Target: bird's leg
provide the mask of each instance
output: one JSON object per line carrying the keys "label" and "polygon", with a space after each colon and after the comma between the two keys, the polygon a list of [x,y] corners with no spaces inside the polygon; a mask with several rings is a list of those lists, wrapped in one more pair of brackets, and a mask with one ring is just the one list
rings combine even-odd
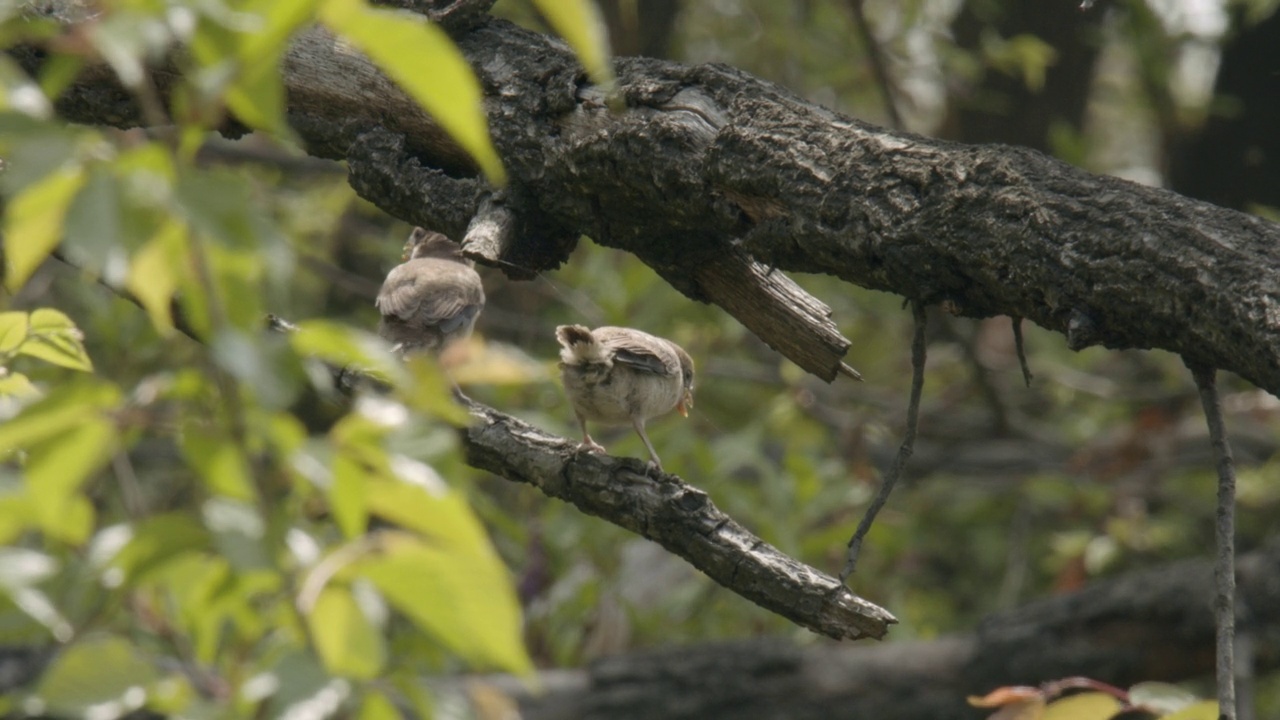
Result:
{"label": "bird's leg", "polygon": [[660,460],[644,429],[644,423],[642,419],[637,418],[633,418],[633,426],[648,450],[653,464],[659,472],[663,472]]}
{"label": "bird's leg", "polygon": [[594,441],[590,436],[587,427],[587,422],[584,416],[575,413],[581,427],[583,436],[583,440],[579,445],[578,450],[592,452],[606,453],[606,449]]}

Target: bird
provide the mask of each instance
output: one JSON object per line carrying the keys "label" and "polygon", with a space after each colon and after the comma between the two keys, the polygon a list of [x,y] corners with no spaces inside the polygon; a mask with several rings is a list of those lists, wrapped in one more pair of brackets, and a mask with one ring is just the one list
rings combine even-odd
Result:
{"label": "bird", "polygon": [[439,353],[450,344],[469,337],[485,303],[485,296],[481,280],[471,261],[464,257],[459,246],[443,234],[415,226],[405,245],[402,263],[391,270],[382,285],[375,303],[382,316],[378,331],[381,337],[393,344],[393,352],[404,354],[419,352]]}
{"label": "bird", "polygon": [[692,359],[686,351],[672,341],[632,328],[605,326],[591,330],[581,325],[563,325],[556,328],[556,337],[561,346],[559,367],[564,388],[582,430],[583,440],[578,446],[580,451],[605,452],[604,448],[592,439],[587,428],[588,420],[610,425],[630,424],[641,438],[655,467],[662,472],[661,461],[645,431],[645,421],[675,410],[685,417],[693,406],[694,370]]}

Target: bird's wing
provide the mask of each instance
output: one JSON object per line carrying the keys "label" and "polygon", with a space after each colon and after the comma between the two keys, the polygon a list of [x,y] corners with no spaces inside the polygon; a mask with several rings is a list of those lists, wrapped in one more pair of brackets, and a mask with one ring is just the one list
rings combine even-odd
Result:
{"label": "bird's wing", "polygon": [[662,339],[628,328],[600,328],[593,332],[601,342],[613,352],[614,362],[619,363],[641,370],[664,376],[676,375],[680,373],[679,360]]}
{"label": "bird's wing", "polygon": [[375,303],[382,314],[423,326],[436,326],[447,334],[473,320],[483,307],[485,298],[479,277],[470,267],[454,262],[418,259],[392,269]]}

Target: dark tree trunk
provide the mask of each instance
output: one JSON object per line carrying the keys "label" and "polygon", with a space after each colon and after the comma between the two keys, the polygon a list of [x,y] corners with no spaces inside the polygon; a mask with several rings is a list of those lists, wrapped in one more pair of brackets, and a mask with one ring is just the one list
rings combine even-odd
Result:
{"label": "dark tree trunk", "polygon": [[680,0],[600,0],[599,5],[608,28],[612,49],[616,56],[641,56],[657,58],[668,58],[675,22],[680,10]]}
{"label": "dark tree trunk", "polygon": [[1096,62],[1101,48],[1100,25],[1104,14],[1100,7],[1084,13],[1077,2],[1045,2],[1041,0],[968,0],[952,24],[955,43],[961,49],[979,57],[985,38],[1009,39],[1021,35],[1032,35],[1051,46],[1056,55],[1045,76],[1043,88],[1029,88],[1022,75],[986,68],[975,83],[956,82],[949,88],[950,108],[941,132],[943,136],[963,142],[1012,144],[1050,152],[1050,130],[1058,123],[1077,131],[1082,128],[1086,106],[1090,97]]}
{"label": "dark tree trunk", "polygon": [[1214,91],[1214,110],[1202,128],[1188,139],[1172,143],[1170,162],[1171,185],[1179,192],[1227,207],[1246,209],[1255,204],[1280,208],[1280,11],[1255,25],[1242,28],[1226,42]]}

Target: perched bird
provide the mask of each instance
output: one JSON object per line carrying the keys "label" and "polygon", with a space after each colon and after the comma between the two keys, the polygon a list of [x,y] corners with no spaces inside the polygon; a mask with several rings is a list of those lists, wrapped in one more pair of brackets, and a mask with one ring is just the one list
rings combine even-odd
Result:
{"label": "perched bird", "polygon": [[562,347],[560,364],[562,381],[584,435],[579,449],[604,452],[604,448],[591,438],[587,429],[587,420],[614,425],[631,424],[644,443],[654,464],[661,470],[659,457],[645,432],[645,421],[675,409],[684,417],[693,406],[694,369],[691,357],[674,342],[634,329],[617,327],[602,327],[591,330],[579,324],[557,327],[556,337]]}
{"label": "perched bird", "polygon": [[451,343],[468,337],[485,303],[483,287],[471,261],[464,258],[458,245],[442,234],[416,227],[406,243],[403,262],[389,272],[377,296],[376,305],[382,316],[378,333],[394,345],[393,351],[404,353],[421,351],[438,352]]}

